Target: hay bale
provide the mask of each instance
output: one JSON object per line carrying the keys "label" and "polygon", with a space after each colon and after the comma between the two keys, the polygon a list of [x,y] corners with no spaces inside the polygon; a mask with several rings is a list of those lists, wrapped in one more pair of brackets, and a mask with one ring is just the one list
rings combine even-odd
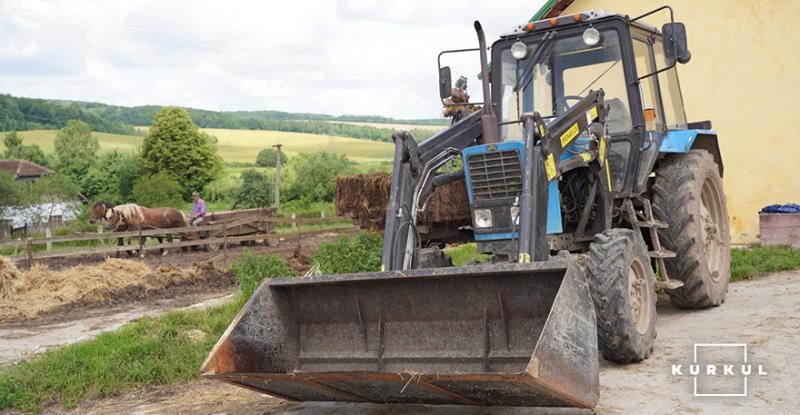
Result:
{"label": "hay bale", "polygon": [[[352,217],[361,228],[379,231],[383,230],[390,192],[391,184],[391,176],[387,173],[378,173],[337,177],[336,190],[336,203],[337,215]],[[463,180],[444,185],[436,189],[429,199],[426,209],[419,217],[419,223],[434,228],[437,224],[446,223],[451,224],[455,223],[470,224],[470,210],[465,183]]]}
{"label": "hay bale", "polygon": [[15,294],[22,283],[22,274],[13,262],[8,258],[0,255],[0,298],[9,298]]}

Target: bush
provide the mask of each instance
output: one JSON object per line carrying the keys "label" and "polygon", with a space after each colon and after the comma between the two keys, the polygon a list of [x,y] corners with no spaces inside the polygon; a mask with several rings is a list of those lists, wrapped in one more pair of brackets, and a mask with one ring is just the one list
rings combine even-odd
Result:
{"label": "bush", "polygon": [[4,172],[0,172],[0,210],[6,206],[14,206],[20,204],[22,200],[22,190],[19,185],[12,176]]}
{"label": "bush", "polygon": [[177,207],[182,205],[182,196],[183,190],[179,184],[173,179],[163,173],[157,173],[157,174],[145,176],[135,181],[133,188],[133,196],[137,204],[147,207],[162,207],[166,206],[173,207]]}
{"label": "bush", "polygon": [[321,151],[314,153],[302,153],[294,157],[289,165],[289,183],[287,195],[287,200],[298,199],[302,197],[308,198],[312,201],[333,201],[335,192],[335,180],[337,176],[354,172],[354,164],[346,156],[327,152]]}
{"label": "bush", "polygon": [[204,199],[209,202],[218,202],[231,201],[235,199],[241,185],[241,181],[231,176],[225,175],[213,181],[206,186],[202,194]]}
{"label": "bush", "polygon": [[265,278],[286,277],[293,276],[294,272],[287,264],[283,257],[270,253],[260,256],[246,250],[241,257],[232,265],[238,282],[239,294],[245,300],[249,298]]}
{"label": "bush", "polygon": [[314,263],[318,265],[322,274],[333,274],[380,271],[381,265],[383,238],[379,235],[365,231],[362,231],[352,237],[343,236],[335,241],[321,243],[312,259]]}
{"label": "bush", "polygon": [[141,174],[141,167],[140,162],[136,156],[115,150],[101,154],[94,166],[89,169],[87,173],[82,179],[83,195],[91,199],[109,201],[116,203],[122,203],[131,199],[133,183]]}
{"label": "bush", "polygon": [[[260,150],[257,156],[255,164],[262,167],[275,167],[277,163],[277,151],[273,148],[265,148]],[[281,164],[286,165],[288,161],[288,158],[284,152],[280,152],[281,159]]]}
{"label": "bush", "polygon": [[242,184],[237,194],[235,208],[258,208],[270,206],[274,199],[272,179],[265,174],[254,170],[247,170],[242,173]]}

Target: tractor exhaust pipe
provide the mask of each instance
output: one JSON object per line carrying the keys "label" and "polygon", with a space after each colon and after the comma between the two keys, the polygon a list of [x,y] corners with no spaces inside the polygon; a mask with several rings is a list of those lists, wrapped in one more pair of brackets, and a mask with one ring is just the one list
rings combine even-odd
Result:
{"label": "tractor exhaust pipe", "polygon": [[482,140],[482,144],[489,144],[496,143],[500,141],[497,129],[497,118],[493,108],[489,82],[487,51],[485,36],[480,22],[476,20],[474,26],[478,36],[483,96],[484,105],[481,111],[481,118]]}

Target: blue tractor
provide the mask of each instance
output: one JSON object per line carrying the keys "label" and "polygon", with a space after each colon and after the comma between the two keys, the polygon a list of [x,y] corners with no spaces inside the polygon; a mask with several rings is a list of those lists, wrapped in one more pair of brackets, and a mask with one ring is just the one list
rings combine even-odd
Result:
{"label": "blue tractor", "polygon": [[[690,61],[684,25],[673,21],[671,8],[664,7],[637,18],[599,10],[526,23],[501,36],[491,47],[491,67],[481,25],[475,21],[482,72],[483,103],[470,104],[452,93],[449,67],[439,69],[441,97],[458,119],[450,128],[419,144],[406,131],[394,135],[395,154],[384,235],[382,272],[273,280],[263,283],[219,342],[203,367],[205,375],[288,399],[396,403],[594,407],[598,398],[598,356],[621,363],[642,361],[653,351],[656,334],[656,289],[663,289],[677,306],[692,309],[721,305],[725,297],[730,275],[730,237],[717,135],[709,121],[687,122],[676,65]],[[464,179],[473,218],[463,234],[492,260],[455,268],[440,248],[425,245],[419,236],[417,219],[437,186]],[[659,30],[640,21],[644,16],[667,10],[671,19]],[[445,171],[454,161],[461,169]]]}

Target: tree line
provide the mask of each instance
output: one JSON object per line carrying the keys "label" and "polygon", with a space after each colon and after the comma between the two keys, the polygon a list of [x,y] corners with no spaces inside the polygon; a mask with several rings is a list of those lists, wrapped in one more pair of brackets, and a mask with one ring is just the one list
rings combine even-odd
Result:
{"label": "tree line", "polygon": [[[147,106],[127,107],[87,102],[37,99],[0,95],[0,131],[64,128],[69,120],[79,120],[89,125],[92,131],[137,135],[142,133],[133,127],[149,125],[153,119],[164,107],[151,105]],[[292,113],[277,111],[240,111],[228,112],[212,111],[189,108],[188,113],[199,128],[212,128],[268,130],[340,136],[386,142],[390,142],[394,129],[362,125],[343,124],[335,122],[411,123],[425,125],[443,125],[444,121],[439,119],[399,120],[387,117],[349,115],[337,116],[309,113]],[[433,135],[432,130],[413,128],[409,131],[418,140],[424,140]]]}

